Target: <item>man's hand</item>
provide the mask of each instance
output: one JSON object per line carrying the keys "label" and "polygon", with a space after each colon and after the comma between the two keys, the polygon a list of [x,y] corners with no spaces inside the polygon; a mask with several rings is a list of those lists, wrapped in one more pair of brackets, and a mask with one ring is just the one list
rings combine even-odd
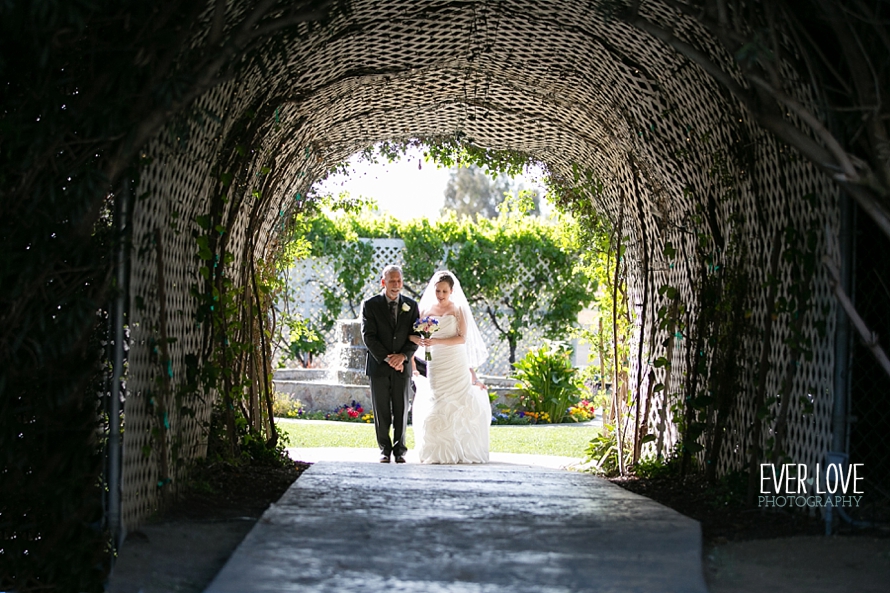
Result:
{"label": "man's hand", "polygon": [[407,358],[404,354],[398,353],[394,353],[387,356],[385,360],[391,367],[399,372],[402,372],[404,364],[407,360]]}

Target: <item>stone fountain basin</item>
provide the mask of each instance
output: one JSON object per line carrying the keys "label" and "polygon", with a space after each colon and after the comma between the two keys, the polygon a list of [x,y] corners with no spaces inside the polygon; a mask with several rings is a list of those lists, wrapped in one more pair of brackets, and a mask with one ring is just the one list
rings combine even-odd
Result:
{"label": "stone fountain basin", "polygon": [[[304,410],[313,412],[317,411],[329,412],[341,405],[355,401],[362,405],[366,413],[372,411],[369,385],[346,385],[323,380],[309,381],[277,380],[273,381],[277,393],[288,396],[292,400],[299,400],[303,405]],[[502,404],[515,409],[518,404],[516,390],[507,388],[495,387],[488,390],[497,396],[492,403],[493,413],[499,411],[496,404]]]}
{"label": "stone fountain basin", "polygon": [[362,405],[366,413],[371,411],[370,387],[366,385],[352,385],[333,382],[322,379],[316,380],[292,380],[284,379],[280,380],[276,377],[273,382],[277,393],[288,396],[292,400],[299,400],[303,405],[304,410],[313,411],[329,412],[344,404],[350,404],[353,400]]}
{"label": "stone fountain basin", "polygon": [[283,368],[274,370],[274,382],[285,381],[319,381],[324,380],[327,376],[328,371],[326,369],[306,368]]}

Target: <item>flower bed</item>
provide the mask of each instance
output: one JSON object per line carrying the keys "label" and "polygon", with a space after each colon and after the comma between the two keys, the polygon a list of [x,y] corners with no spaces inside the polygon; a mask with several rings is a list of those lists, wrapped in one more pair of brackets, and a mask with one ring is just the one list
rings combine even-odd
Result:
{"label": "flower bed", "polygon": [[546,411],[541,413],[522,410],[514,410],[503,408],[492,416],[492,425],[518,425],[541,424],[550,424],[550,418]]}
{"label": "flower bed", "polygon": [[579,403],[571,407],[567,411],[567,420],[577,422],[585,422],[593,419],[596,414],[596,407],[593,401],[582,399]]}
{"label": "flower bed", "polygon": [[362,405],[354,400],[349,404],[342,404],[330,412],[314,411],[307,411],[299,400],[293,400],[286,398],[276,398],[272,413],[277,417],[296,419],[373,423],[374,419],[373,411],[366,412]]}

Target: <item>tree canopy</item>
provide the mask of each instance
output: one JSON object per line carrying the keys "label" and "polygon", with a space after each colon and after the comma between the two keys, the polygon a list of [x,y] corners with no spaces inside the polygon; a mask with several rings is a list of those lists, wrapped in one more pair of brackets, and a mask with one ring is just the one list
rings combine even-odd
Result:
{"label": "tree canopy", "polygon": [[[510,362],[515,361],[517,344],[531,327],[539,327],[550,337],[563,336],[577,321],[578,313],[594,299],[596,281],[578,264],[581,255],[577,232],[567,232],[575,223],[569,218],[556,223],[524,214],[512,199],[495,218],[459,218],[453,214],[434,221],[423,218],[402,223],[392,218],[352,212],[337,217],[321,211],[303,220],[301,235],[312,244],[312,256],[329,258],[337,270],[337,281],[323,289],[327,311],[323,316],[323,323],[328,323],[345,308],[350,311],[364,295],[360,294],[360,284],[380,271],[371,269],[367,257],[343,257],[364,250],[359,239],[398,238],[405,242],[403,271],[407,291],[417,296],[437,269],[448,268],[458,276],[471,303],[488,318],[510,349]],[[348,283],[339,281],[346,275],[354,280]]]}
{"label": "tree canopy", "polygon": [[[514,194],[524,189],[522,185],[504,173],[495,173],[474,164],[467,166],[455,166],[450,171],[450,176],[444,194],[444,205],[441,212],[444,216],[451,212],[472,217],[478,215],[490,219],[498,217],[498,207],[504,202],[506,194]],[[539,195],[532,191],[533,201],[532,214],[540,214]]]}

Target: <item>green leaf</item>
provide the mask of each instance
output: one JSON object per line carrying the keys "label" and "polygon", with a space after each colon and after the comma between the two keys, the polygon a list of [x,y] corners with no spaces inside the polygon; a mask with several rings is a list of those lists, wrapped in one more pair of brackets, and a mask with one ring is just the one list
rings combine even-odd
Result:
{"label": "green leaf", "polygon": [[694,442],[690,442],[684,443],[684,446],[691,454],[695,454],[703,450],[704,448],[700,443],[692,441]]}
{"label": "green leaf", "polygon": [[713,396],[707,395],[697,396],[693,401],[693,407],[700,409],[704,409],[712,405],[715,400]]}
{"label": "green leaf", "polygon": [[195,219],[196,223],[204,230],[209,230],[211,227],[211,217],[207,215],[198,215]]}

